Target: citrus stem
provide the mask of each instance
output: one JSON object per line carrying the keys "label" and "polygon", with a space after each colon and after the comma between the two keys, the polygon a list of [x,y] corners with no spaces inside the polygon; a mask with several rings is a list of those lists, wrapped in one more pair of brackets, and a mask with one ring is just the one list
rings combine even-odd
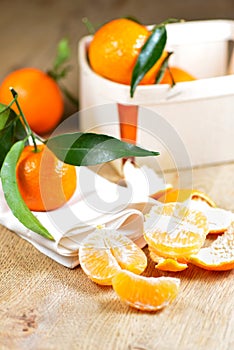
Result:
{"label": "citrus stem", "polygon": [[92,34],[93,35],[96,31],[95,27],[93,25],[89,20],[87,17],[83,17],[82,20],[82,21],[86,27],[89,33],[90,34]]}
{"label": "citrus stem", "polygon": [[34,133],[32,131],[22,110],[18,101],[18,95],[16,91],[11,87],[10,86],[10,90],[14,99],[14,103],[15,102],[18,109],[21,117],[23,120],[24,125],[26,129],[26,131],[28,135],[28,137],[31,137],[34,147],[36,153],[38,150]]}
{"label": "citrus stem", "polygon": [[177,84],[176,83],[175,81],[172,73],[169,66],[167,66],[168,71],[172,81],[171,86],[172,87],[173,87]]}

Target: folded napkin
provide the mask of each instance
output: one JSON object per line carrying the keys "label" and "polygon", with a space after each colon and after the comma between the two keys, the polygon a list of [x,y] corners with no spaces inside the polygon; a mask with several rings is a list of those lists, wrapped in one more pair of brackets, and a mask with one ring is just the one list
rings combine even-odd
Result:
{"label": "folded napkin", "polygon": [[[146,168],[142,168],[141,182],[141,186],[131,180],[129,185],[125,187],[112,183],[86,167],[77,167],[77,188],[72,198],[61,208],[48,212],[32,212],[52,235],[56,241],[51,241],[28,229],[16,219],[7,205],[0,183],[0,224],[17,233],[18,235],[32,244],[41,252],[66,267],[73,268],[79,264],[78,255],[78,250],[83,240],[87,235],[95,230],[99,225],[115,229],[122,232],[134,241],[142,248],[145,244],[142,233],[143,233],[144,214],[148,209],[149,202],[154,200],[149,200],[149,194],[152,189],[152,181],[154,189],[162,189],[164,185],[161,179]],[[150,181],[147,174],[150,174]]]}

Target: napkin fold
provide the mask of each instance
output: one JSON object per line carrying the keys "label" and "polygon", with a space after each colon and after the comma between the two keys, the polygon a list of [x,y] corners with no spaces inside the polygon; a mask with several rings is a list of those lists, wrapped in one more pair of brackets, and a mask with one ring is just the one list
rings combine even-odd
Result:
{"label": "napkin fold", "polygon": [[[149,210],[150,202],[155,202],[148,197],[154,182],[154,188],[162,189],[163,185],[162,181],[155,173],[152,178],[152,172],[146,168],[142,169],[141,186],[130,179],[129,184],[125,187],[119,185],[111,182],[86,167],[77,167],[77,188],[72,198],[61,208],[48,212],[32,212],[52,235],[56,241],[51,241],[32,231],[25,227],[12,213],[5,200],[1,184],[0,185],[0,224],[11,230],[30,243],[41,252],[59,263],[69,268],[73,268],[79,264],[78,251],[83,239],[92,232],[99,226],[116,229],[126,235],[142,248],[145,244],[143,237],[144,214]],[[136,192],[141,189],[138,194]]]}

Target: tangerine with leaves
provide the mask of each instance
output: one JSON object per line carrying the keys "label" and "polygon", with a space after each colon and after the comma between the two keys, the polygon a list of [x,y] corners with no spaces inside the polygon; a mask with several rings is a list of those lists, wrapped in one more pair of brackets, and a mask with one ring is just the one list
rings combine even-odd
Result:
{"label": "tangerine with leaves", "polygon": [[[12,87],[17,91],[19,103],[32,130],[40,135],[47,133],[57,126],[62,116],[64,109],[64,103],[61,91],[57,84],[49,75],[38,69],[34,68],[23,68],[14,71],[7,75],[0,86],[0,102],[4,104],[8,104],[12,101],[12,96],[9,88]],[[18,112],[17,107],[12,104],[12,109]]]}
{"label": "tangerine with leaves", "polygon": [[[133,69],[142,47],[150,35],[151,33],[146,27],[132,20],[124,18],[120,18],[111,21],[102,26],[94,35],[88,50],[88,56],[91,67],[96,73],[115,82],[123,84],[130,85],[132,76]],[[155,77],[165,56],[164,52],[162,55],[152,68],[146,73],[140,84],[153,84],[155,81]]]}
{"label": "tangerine with leaves", "polygon": [[76,171],[74,166],[62,162],[43,144],[37,146],[37,150],[36,152],[34,146],[26,146],[21,155],[17,164],[16,171],[17,184],[22,197],[29,209],[35,211],[49,211],[60,207],[68,201],[74,193],[76,188]]}

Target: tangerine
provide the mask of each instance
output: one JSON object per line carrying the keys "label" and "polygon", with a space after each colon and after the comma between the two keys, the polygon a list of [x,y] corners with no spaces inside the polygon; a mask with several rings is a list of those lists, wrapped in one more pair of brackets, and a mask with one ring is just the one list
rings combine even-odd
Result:
{"label": "tangerine", "polygon": [[[14,71],[7,75],[0,86],[0,102],[4,104],[8,104],[12,101],[12,96],[9,88],[12,86],[18,95],[18,100],[29,124],[33,131],[41,135],[49,132],[58,125],[64,110],[64,103],[62,94],[56,82],[44,72],[35,68],[22,68]],[[12,104],[12,108],[17,112],[17,107]]]}
{"label": "tangerine", "polygon": [[[88,50],[88,56],[91,67],[96,73],[115,82],[123,84],[130,85],[134,66],[142,47],[150,35],[151,33],[145,26],[128,19],[120,18],[111,21],[102,26],[94,35]],[[140,83],[141,84],[153,84],[155,81],[155,77],[167,52],[163,52],[160,58],[150,70],[146,74]]]}
{"label": "tangerine", "polygon": [[68,201],[74,193],[76,188],[76,170],[74,166],[62,162],[43,144],[37,146],[37,152],[35,151],[34,146],[26,146],[21,155],[17,164],[16,171],[17,184],[22,197],[29,209],[35,211],[49,211],[60,207]]}
{"label": "tangerine", "polygon": [[90,234],[82,241],[82,245],[79,249],[79,256],[80,264],[83,270],[90,279],[95,282],[102,285],[112,285],[112,279],[117,273],[123,269],[131,271],[137,274],[139,274],[143,272],[147,265],[147,258],[143,251],[128,237],[114,230],[108,229],[98,229]]}
{"label": "tangerine", "polygon": [[168,69],[166,69],[162,79],[160,82],[160,84],[167,84],[172,85],[173,82],[172,79],[171,75],[172,73],[173,78],[175,83],[181,82],[192,81],[196,80],[196,78],[188,72],[178,67],[172,66],[171,68],[170,66],[170,72],[169,71]]}
{"label": "tangerine", "polygon": [[144,237],[150,248],[159,256],[166,258],[170,258],[177,259],[180,263],[191,255],[197,253],[204,243],[209,230],[209,228],[206,216],[200,211],[187,208],[184,204],[179,202],[177,203],[169,203],[152,207],[151,211],[146,216]]}

